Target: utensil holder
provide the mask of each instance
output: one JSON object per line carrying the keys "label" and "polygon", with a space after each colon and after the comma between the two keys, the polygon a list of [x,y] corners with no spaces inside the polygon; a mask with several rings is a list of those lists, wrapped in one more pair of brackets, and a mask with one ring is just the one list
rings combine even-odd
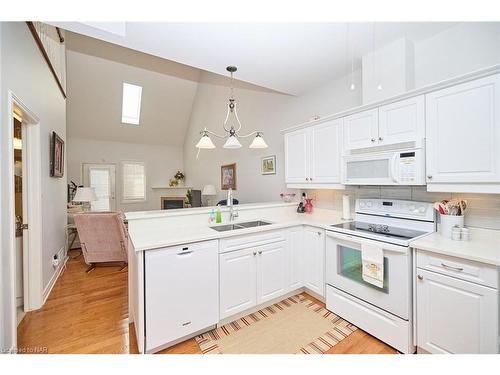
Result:
{"label": "utensil holder", "polygon": [[440,234],[447,238],[451,238],[452,236],[452,228],[455,226],[463,227],[464,225],[464,217],[462,214],[461,216],[455,215],[446,215],[440,214],[440,226],[439,230]]}

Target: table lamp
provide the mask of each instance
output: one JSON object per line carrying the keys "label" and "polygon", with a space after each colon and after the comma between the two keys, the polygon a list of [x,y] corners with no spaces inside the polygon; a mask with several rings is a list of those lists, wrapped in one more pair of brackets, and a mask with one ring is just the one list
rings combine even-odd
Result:
{"label": "table lamp", "polygon": [[210,206],[212,206],[210,197],[212,196],[216,196],[217,194],[214,186],[212,185],[206,185],[203,187],[202,194],[203,196],[207,196],[207,205]]}
{"label": "table lamp", "polygon": [[98,199],[95,193],[95,189],[92,187],[78,187],[75,196],[73,200],[73,202],[79,202],[83,203],[83,211],[90,211],[91,205],[90,207],[90,202],[98,200]]}

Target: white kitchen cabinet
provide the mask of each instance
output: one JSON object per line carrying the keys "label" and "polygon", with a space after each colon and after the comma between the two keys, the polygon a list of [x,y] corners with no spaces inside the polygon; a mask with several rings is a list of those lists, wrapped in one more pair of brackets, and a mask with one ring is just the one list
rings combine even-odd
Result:
{"label": "white kitchen cabinet", "polygon": [[246,248],[246,249],[220,254],[219,259],[220,295],[220,318],[222,319],[255,306],[257,300],[256,267],[256,250],[253,248]]}
{"label": "white kitchen cabinet", "polygon": [[324,270],[325,264],[325,236],[324,231],[317,228],[309,227],[305,227],[303,233],[303,248],[304,270],[304,281],[305,287],[322,297],[324,296],[325,282]]}
{"label": "white kitchen cabinet", "polygon": [[318,125],[310,128],[310,140],[311,144],[310,153],[310,167],[309,182],[314,184],[321,183],[340,183],[341,176],[340,169],[342,146],[342,119],[340,119]]}
{"label": "white kitchen cabinet", "polygon": [[342,152],[342,118],[319,124],[305,129],[298,130],[285,134],[285,173],[286,183],[291,187],[297,188],[314,186],[315,188],[330,187],[335,184],[340,184],[341,175],[340,170],[340,156]]}
{"label": "white kitchen cabinet", "polygon": [[309,156],[310,154],[309,129],[302,129],[300,130],[285,134],[285,167],[286,183],[305,183],[309,181]]}
{"label": "white kitchen cabinet", "polygon": [[378,139],[378,108],[373,109],[353,114],[344,118],[344,149],[349,150],[371,147],[377,145]]}
{"label": "white kitchen cabinet", "polygon": [[303,229],[301,225],[300,227],[296,227],[289,230],[287,240],[288,258],[289,270],[288,275],[289,291],[301,288],[304,284],[304,272],[303,268],[304,260],[303,237]]}
{"label": "white kitchen cabinet", "polygon": [[431,353],[459,353],[468,354],[483,353],[498,353],[498,291],[495,289],[417,268],[416,292],[417,344],[419,348]]}
{"label": "white kitchen cabinet", "polygon": [[425,102],[424,95],[411,98],[379,107],[378,144],[385,145],[410,142],[415,142],[414,146],[420,146],[425,137]]}
{"label": "white kitchen cabinet", "polygon": [[440,90],[426,95],[426,155],[427,187],[429,191],[468,192],[500,193],[500,75],[497,74]]}
{"label": "white kitchen cabinet", "polygon": [[145,252],[144,281],[145,305],[145,333],[146,351],[150,352],[182,338],[214,325],[218,323],[218,245],[217,241],[204,242],[155,250],[149,250]]}
{"label": "white kitchen cabinet", "polygon": [[257,305],[278,297],[286,293],[286,273],[287,269],[286,256],[286,242],[275,243],[259,247],[256,249],[257,253]]}

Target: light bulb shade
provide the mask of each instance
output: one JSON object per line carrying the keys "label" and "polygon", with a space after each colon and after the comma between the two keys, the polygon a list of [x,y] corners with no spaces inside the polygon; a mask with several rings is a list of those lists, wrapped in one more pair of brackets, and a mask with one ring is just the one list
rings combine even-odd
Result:
{"label": "light bulb shade", "polygon": [[267,148],[268,146],[261,135],[259,134],[257,134],[250,145],[249,148],[256,149],[260,149]]}
{"label": "light bulb shade", "polygon": [[95,193],[95,189],[91,187],[78,187],[74,198],[73,199],[74,202],[89,202],[98,200],[98,199]]}
{"label": "light bulb shade", "polygon": [[210,138],[207,134],[204,134],[196,145],[197,148],[202,149],[214,149],[215,147],[215,146]]}
{"label": "light bulb shade", "polygon": [[200,193],[204,196],[213,196],[217,195],[214,185],[205,185],[203,188],[202,193]]}
{"label": "light bulb shade", "polygon": [[228,149],[232,149],[241,148],[242,146],[236,136],[232,135],[230,136],[229,136],[225,143],[223,147]]}

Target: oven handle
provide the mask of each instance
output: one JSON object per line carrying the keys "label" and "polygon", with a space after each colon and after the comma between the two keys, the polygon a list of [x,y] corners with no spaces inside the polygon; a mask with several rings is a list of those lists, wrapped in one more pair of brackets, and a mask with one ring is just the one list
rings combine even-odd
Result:
{"label": "oven handle", "polygon": [[367,244],[378,245],[382,247],[384,251],[388,251],[400,253],[405,254],[409,253],[408,251],[408,247],[394,245],[379,241],[362,238],[341,233],[337,232],[329,231],[327,229],[326,234],[327,236],[336,239],[352,242],[360,245],[364,243]]}

